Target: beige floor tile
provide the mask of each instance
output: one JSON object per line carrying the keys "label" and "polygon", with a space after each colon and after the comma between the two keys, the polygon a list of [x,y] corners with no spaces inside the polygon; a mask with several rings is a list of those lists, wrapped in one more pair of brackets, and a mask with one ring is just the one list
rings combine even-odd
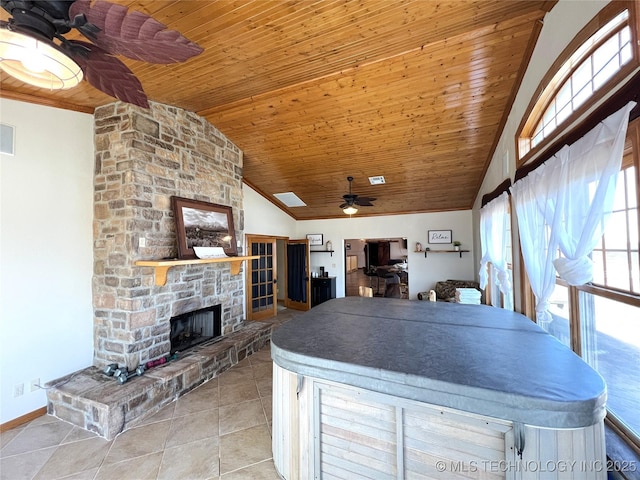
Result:
{"label": "beige floor tile", "polygon": [[194,391],[197,390],[208,390],[217,391],[219,384],[219,377],[215,377],[197,387]]}
{"label": "beige floor tile", "polygon": [[161,422],[165,420],[169,420],[173,418],[174,413],[177,402],[172,402],[164,407],[156,413],[142,420],[137,426],[141,426],[153,423]]}
{"label": "beige floor tile", "polygon": [[158,480],[193,479],[206,479],[219,476],[219,441],[218,437],[214,437],[165,449],[158,476]]}
{"label": "beige floor tile", "polygon": [[75,474],[99,467],[102,463],[108,452],[112,442],[98,437],[94,438],[62,445],[57,448],[51,457],[34,478],[34,480],[47,480],[56,479]]}
{"label": "beige floor tile", "polygon": [[[13,440],[25,427],[18,427],[13,429],[0,433],[0,449],[4,448],[7,444]],[[2,455],[0,452],[0,458]]]}
{"label": "beige floor tile", "polygon": [[260,398],[243,402],[220,407],[219,411],[220,419],[220,435],[224,435],[229,433],[263,424],[266,424],[266,419]]}
{"label": "beige floor tile", "polygon": [[118,435],[114,440],[108,455],[105,460],[104,464],[112,464],[162,451],[166,442],[171,426],[171,421],[165,421],[142,426],[128,430]]}
{"label": "beige floor tile", "polygon": [[0,456],[4,457],[6,456],[19,454],[61,444],[64,439],[73,429],[73,425],[60,421],[45,423],[25,428],[10,442],[0,451]]}
{"label": "beige floor tile", "polygon": [[255,366],[263,363],[267,363],[271,364],[272,360],[271,359],[271,351],[269,347],[265,347],[257,352],[256,352],[249,357],[249,360],[252,366]]}
{"label": "beige floor tile", "polygon": [[76,426],[74,426],[70,433],[65,437],[62,443],[69,443],[83,440],[91,438],[97,438],[98,436],[96,433],[88,431]]}
{"label": "beige floor tile", "polygon": [[0,459],[0,480],[21,480],[26,479],[31,480],[43,466],[48,461],[55,451],[57,447],[49,447],[51,448],[42,449],[17,455],[7,457]]}
{"label": "beige floor tile", "polygon": [[217,389],[197,389],[179,398],[175,408],[174,417],[203,411],[216,408],[219,406],[219,397]]}
{"label": "beige floor tile", "polygon": [[64,422],[56,417],[52,415],[47,414],[39,417],[28,423],[25,427],[31,427],[48,423]]}
{"label": "beige floor tile", "polygon": [[266,460],[266,461],[222,475],[221,480],[281,480],[276,470],[272,460]]}
{"label": "beige floor tile", "polygon": [[220,390],[220,406],[225,406],[259,398],[259,394],[255,380],[251,379],[246,381],[244,380],[237,383],[223,386]]}
{"label": "beige floor tile", "polygon": [[272,421],[272,417],[273,405],[272,406],[273,399],[272,395],[268,395],[270,396],[261,397],[262,404],[266,419],[270,425]]}
{"label": "beige floor tile", "polygon": [[250,365],[249,366],[240,368],[236,367],[231,368],[218,377],[218,381],[221,391],[224,386],[235,384],[245,381],[249,381],[254,380],[253,371]]}
{"label": "beige floor tile", "polygon": [[162,452],[159,452],[134,458],[117,463],[101,466],[94,480],[152,480],[156,479],[162,458]]}
{"label": "beige floor tile", "polygon": [[[94,480],[99,469],[97,468],[93,468],[80,473],[69,476],[65,476],[63,480]],[[116,479],[119,480],[125,480],[123,479]]]}
{"label": "beige floor tile", "polygon": [[220,436],[220,456],[221,464],[220,469],[222,474],[234,471],[272,458],[271,445],[271,439],[269,431],[266,424],[242,430],[226,435]]}
{"label": "beige floor tile", "polygon": [[256,379],[256,383],[260,396],[263,397],[272,395],[273,382],[272,378],[262,378],[260,379]]}
{"label": "beige floor tile", "polygon": [[219,423],[218,408],[196,413],[177,417],[173,419],[166,448],[184,444],[207,438],[218,437],[219,433]]}
{"label": "beige floor tile", "polygon": [[272,363],[267,363],[265,362],[257,364],[252,367],[253,373],[255,379],[271,379],[273,375],[273,368]]}
{"label": "beige floor tile", "polygon": [[245,357],[245,358],[236,364],[233,368],[240,368],[247,367],[251,365],[250,362],[249,357]]}

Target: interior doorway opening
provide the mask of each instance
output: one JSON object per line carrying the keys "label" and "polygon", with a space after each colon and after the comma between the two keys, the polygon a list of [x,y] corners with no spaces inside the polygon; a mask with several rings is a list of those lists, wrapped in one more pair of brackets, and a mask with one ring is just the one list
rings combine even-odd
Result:
{"label": "interior doorway opening", "polygon": [[345,296],[368,296],[402,298],[409,299],[409,277],[407,239],[400,237],[394,238],[372,239],[345,239]]}
{"label": "interior doorway opening", "polygon": [[[248,320],[262,320],[276,316],[278,312],[286,309],[305,310],[310,309],[309,262],[309,248],[307,239],[293,240],[285,237],[246,234],[246,249],[251,255],[260,257],[247,262],[245,278],[246,291],[246,315]],[[295,256],[293,250],[298,252],[302,251],[302,255]]]}

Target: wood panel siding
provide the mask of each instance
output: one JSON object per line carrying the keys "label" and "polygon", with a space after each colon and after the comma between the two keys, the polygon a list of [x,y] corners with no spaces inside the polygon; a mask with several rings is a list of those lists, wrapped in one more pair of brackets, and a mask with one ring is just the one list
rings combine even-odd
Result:
{"label": "wood panel siding", "polygon": [[[258,0],[254,1],[114,1],[153,16],[205,48],[202,54],[178,65],[154,65],[123,59],[139,78],[150,100],[191,110],[205,117],[244,151],[244,182],[297,219],[343,217],[338,207],[347,188],[346,176],[354,176],[354,194],[376,197],[375,206],[361,209],[358,215],[381,215],[471,208],[540,28],[540,22],[556,1],[408,1],[366,0],[345,2],[335,0],[307,1]],[[114,100],[83,81],[79,87],[63,91],[48,91],[31,87],[0,73],[2,96],[87,112]],[[273,197],[274,192],[294,191],[308,207],[287,208]],[[372,188],[366,177],[384,175],[386,184]],[[3,10],[0,19],[8,19]]]}

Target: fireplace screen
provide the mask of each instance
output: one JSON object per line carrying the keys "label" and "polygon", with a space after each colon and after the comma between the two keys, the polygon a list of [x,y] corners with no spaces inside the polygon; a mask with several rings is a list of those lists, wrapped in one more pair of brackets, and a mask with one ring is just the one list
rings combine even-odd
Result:
{"label": "fireplace screen", "polygon": [[222,318],[221,311],[221,305],[215,305],[210,307],[179,315],[172,318],[170,322],[171,328],[170,338],[171,346],[171,354],[183,351],[205,341],[219,337],[221,338],[221,323]]}

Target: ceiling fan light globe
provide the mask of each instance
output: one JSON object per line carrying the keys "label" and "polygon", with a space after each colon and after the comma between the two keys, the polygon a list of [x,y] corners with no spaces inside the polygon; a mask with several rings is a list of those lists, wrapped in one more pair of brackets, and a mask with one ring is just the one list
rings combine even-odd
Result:
{"label": "ceiling fan light globe", "polygon": [[358,209],[356,207],[351,205],[344,208],[343,211],[345,214],[350,215],[356,214],[358,211]]}
{"label": "ceiling fan light globe", "polygon": [[54,90],[68,89],[76,86],[83,80],[83,73],[80,67],[70,58],[57,48],[54,44],[3,28],[0,32],[0,68],[8,74],[19,80],[34,86]]}

